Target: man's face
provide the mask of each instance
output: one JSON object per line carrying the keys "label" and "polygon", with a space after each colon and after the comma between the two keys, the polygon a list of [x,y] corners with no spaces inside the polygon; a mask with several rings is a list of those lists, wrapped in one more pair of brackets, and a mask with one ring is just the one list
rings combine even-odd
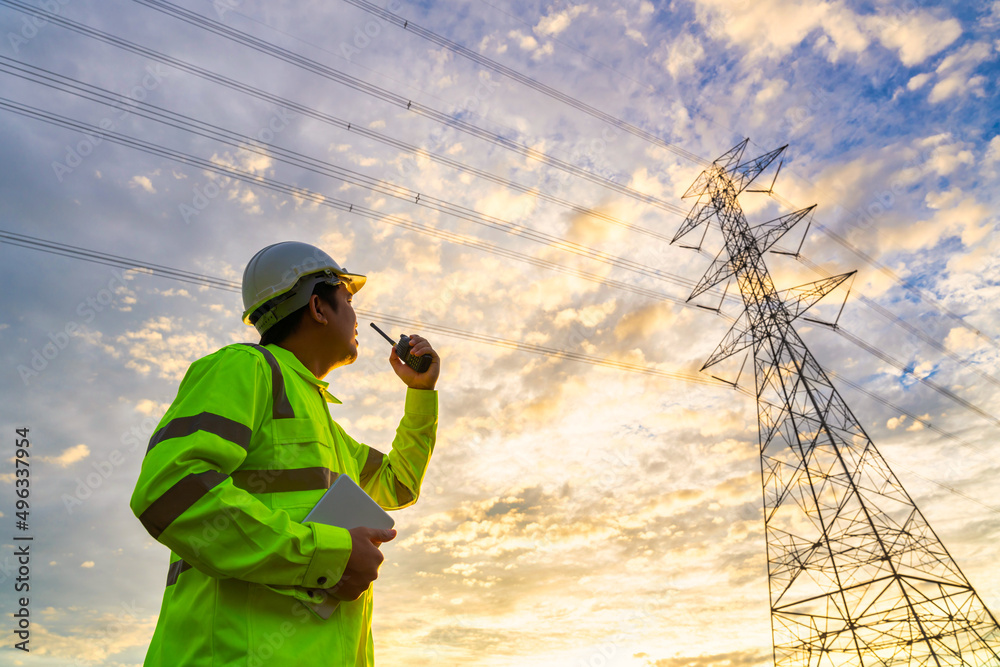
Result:
{"label": "man's face", "polygon": [[336,312],[327,304],[320,300],[328,321],[329,344],[334,363],[338,366],[352,363],[358,358],[357,318],[352,304],[353,296],[344,285],[338,285],[333,296],[338,305]]}

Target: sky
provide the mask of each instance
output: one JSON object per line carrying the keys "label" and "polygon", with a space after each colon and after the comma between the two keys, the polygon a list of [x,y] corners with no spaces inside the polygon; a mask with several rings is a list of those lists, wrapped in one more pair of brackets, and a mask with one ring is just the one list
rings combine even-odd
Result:
{"label": "sky", "polygon": [[[0,230],[237,282],[249,257],[268,244],[290,239],[316,244],[369,281],[354,303],[390,332],[426,334],[442,356],[439,439],[418,504],[395,514],[399,536],[385,546],[373,627],[379,664],[755,667],[772,663],[755,404],[746,396],[698,371],[741,310],[735,287],[696,300],[723,313],[683,303],[722,242],[709,233],[701,252],[669,244],[691,202],[680,198],[706,165],[748,136],[747,158],[789,144],[772,195],[748,192],[740,200],[751,225],[815,203],[818,209],[778,245],[801,256],[766,256],[778,289],[857,269],[850,293],[834,292],[813,314],[839,328],[800,321],[796,327],[989,609],[1000,612],[1000,574],[995,568],[1000,509],[993,498],[999,464],[1000,130],[997,99],[1000,2],[913,2],[793,0],[570,3],[498,0],[381,3],[397,16],[566,95],[560,100],[342,1],[176,0],[179,6],[262,41],[264,53],[128,0],[28,0],[68,19],[153,50],[136,54],[0,4]],[[146,533],[127,507],[146,443],[190,362],[231,342],[256,341],[236,292],[173,280],[158,270],[118,268],[0,242],[2,399],[7,449],[0,477],[0,607],[5,617],[0,665],[140,666],[159,610],[169,553]],[[387,366],[385,344],[361,318],[359,361],[330,375],[334,418],[357,439],[386,450],[402,411],[404,388]],[[14,649],[16,501],[13,444],[16,428],[30,428],[30,654]],[[25,105],[201,159],[175,160],[11,111]],[[10,74],[27,64],[128,98],[108,107]],[[149,118],[141,102],[259,141],[253,151]],[[651,142],[582,110],[579,102],[660,139]],[[286,185],[282,192],[226,176],[227,168]],[[215,81],[163,61],[161,53],[212,73]],[[544,348],[608,361],[593,364],[537,351]],[[343,74],[374,88],[375,96],[343,84]],[[308,157],[312,168],[282,160],[288,150]],[[363,178],[379,180],[381,193],[355,184]],[[737,383],[752,388],[748,369]]]}

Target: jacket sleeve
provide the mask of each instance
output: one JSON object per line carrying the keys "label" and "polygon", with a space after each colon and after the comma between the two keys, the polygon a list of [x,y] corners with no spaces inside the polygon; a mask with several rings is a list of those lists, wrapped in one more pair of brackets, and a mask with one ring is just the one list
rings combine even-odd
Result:
{"label": "jacket sleeve", "polygon": [[173,402],[150,441],[130,504],[132,511],[151,535],[197,569],[217,578],[232,578],[281,587],[326,588],[339,581],[351,552],[351,538],[347,530],[317,523],[304,525],[290,520],[286,512],[272,510],[248,493],[234,485],[230,476],[245,459],[254,433],[258,432],[270,407],[271,377],[265,362],[249,348],[232,345],[193,363],[188,371]]}
{"label": "jacket sleeve", "polygon": [[399,509],[414,504],[419,495],[423,479],[435,444],[438,419],[438,391],[408,389],[405,401],[404,414],[397,429],[391,450],[387,455],[371,447],[353,441],[360,472],[360,486],[384,509]]}

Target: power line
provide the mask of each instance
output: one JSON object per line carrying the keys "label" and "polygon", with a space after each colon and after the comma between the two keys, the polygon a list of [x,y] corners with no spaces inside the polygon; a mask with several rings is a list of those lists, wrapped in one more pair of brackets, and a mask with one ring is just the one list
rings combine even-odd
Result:
{"label": "power line", "polygon": [[[327,77],[346,77],[358,83],[356,90],[367,93],[369,88],[377,88],[380,94],[392,96],[379,98],[401,106],[403,98],[385,90],[366,83],[287,50],[180,7],[166,0],[132,0],[141,4],[250,47]],[[457,52],[461,52],[464,56],[502,73],[569,105],[601,118],[612,124],[624,122],[504,66],[422,28],[416,27],[412,29],[423,37]],[[414,110],[440,122],[495,143],[494,137],[500,140],[500,145],[519,151],[537,152],[524,145],[516,143],[411,101],[407,99],[405,108]],[[628,188],[621,193],[657,207],[673,211],[668,203]],[[377,11],[387,20],[396,22],[404,20],[363,0],[344,0],[370,11]],[[986,336],[943,306],[935,304],[944,312],[968,329],[987,340],[999,349],[1000,343]],[[886,267],[859,250],[853,249],[864,261],[892,276],[910,290],[908,285]],[[664,143],[661,139],[634,126],[628,131],[657,145]],[[527,157],[533,157],[559,169],[558,163],[569,164],[542,154],[538,156],[521,153]],[[817,228],[841,243],[847,242],[817,222]],[[616,189],[622,186],[602,177],[597,177],[604,186]],[[684,155],[699,164],[709,163],[695,154]],[[590,180],[597,175],[583,170],[578,176]],[[917,293],[924,297],[921,290],[911,288]],[[677,147],[667,146],[672,150]]]}
{"label": "power line", "polygon": [[[361,124],[345,120],[240,82],[213,71],[205,69],[62,17],[57,17],[61,26],[90,38],[165,64],[212,82],[308,116],[325,123],[399,149],[520,192],[531,195],[585,215],[589,215],[652,237],[669,241],[669,236],[622,220],[601,211],[579,205],[558,197],[536,187],[529,187],[453,159],[391,137],[368,128]],[[688,209],[664,202],[669,211],[684,216]],[[1,4],[10,4],[9,0],[0,0]]]}
{"label": "power line", "polygon": [[[953,312],[939,302],[935,296],[906,281],[896,273],[835,232],[818,222],[814,222],[815,226],[823,233],[858,257],[863,261],[873,267],[916,296],[921,300],[941,312],[967,330],[986,341],[996,348],[1000,349],[1000,343],[965,321],[963,317]],[[795,206],[785,199],[772,192],[768,192],[770,196],[790,210],[796,210]]]}
{"label": "power line", "polygon": [[[955,493],[975,502],[992,511],[998,511],[998,510],[982,503],[980,503],[974,499],[951,488],[933,481],[934,480],[927,480],[944,488],[948,490],[953,493]],[[167,277],[171,277],[177,280],[184,280],[189,282],[193,282],[186,278],[181,275],[169,276],[161,269],[159,274]],[[504,339],[495,339],[499,342],[490,344],[500,344],[502,347],[506,344],[511,343],[511,341],[504,341]],[[68,257],[72,255],[64,253],[58,251],[58,249],[49,250],[54,254],[61,254]],[[31,246],[18,243],[8,240],[8,243],[11,243],[13,245],[20,245],[20,247],[31,247]],[[861,257],[866,261],[875,265],[875,260],[868,258]],[[424,323],[416,323],[421,326],[430,327],[434,325],[428,325]],[[564,355],[570,354],[562,351],[555,351]],[[90,261],[96,261],[99,263],[104,263],[97,259],[87,260]],[[404,320],[397,320],[405,324],[409,323]],[[715,385],[716,383],[709,382],[705,384],[711,384]],[[514,349],[524,349],[519,347],[517,348],[511,348]],[[980,332],[976,331],[976,333],[982,335]],[[380,317],[386,317],[388,320],[388,316],[382,316]],[[571,358],[570,356],[565,358]],[[689,378],[692,376],[686,376]],[[898,316],[896,319],[899,320]],[[916,472],[912,474],[917,474]],[[926,477],[922,479],[927,479]]]}
{"label": "power line", "polygon": [[[220,171],[220,166],[192,156],[113,132],[75,122],[70,119],[33,108],[8,103],[11,101],[0,98],[0,105],[56,124],[101,135],[110,140],[166,157]],[[906,365],[849,333],[838,328],[839,333],[859,347],[895,366],[918,381],[975,413],[1000,425],[1000,420],[978,407],[928,379],[915,375]],[[374,218],[411,229],[441,237],[444,232],[415,223],[397,218],[390,221],[391,216],[380,216],[375,212],[343,202],[320,196],[323,203],[329,202],[342,210],[347,206],[348,212],[361,214],[372,213]],[[304,196],[302,190],[244,172],[225,169],[242,175],[243,179],[259,184],[270,183],[269,187],[279,185],[277,189],[299,196]],[[445,240],[455,241],[457,234]],[[481,247],[481,242],[476,241],[476,246]]]}
{"label": "power line", "polygon": [[[654,196],[638,191],[498,134],[487,130],[352,76],[274,44],[163,0],[133,0],[133,1],[245,46],[261,53],[266,54],[308,71],[405,110],[411,111],[439,123],[484,140],[528,158],[610,189],[633,199],[664,210],[673,211],[674,206]],[[2,0],[12,4],[14,0]]]}
{"label": "power line", "polygon": [[344,1],[437,45],[442,47],[471,61],[516,81],[551,98],[563,103],[646,141],[702,166],[708,166],[712,163],[689,151],[670,143],[651,133],[581,101],[467,48],[365,0],[344,0]]}
{"label": "power line", "polygon": [[[10,0],[0,0],[0,2],[27,13],[41,15],[66,28],[133,52],[158,60],[183,70],[247,93],[285,105],[314,117],[323,115],[308,108],[244,85],[191,65],[69,20]],[[656,234],[649,230],[629,225],[598,212],[583,208],[563,200],[555,202],[579,212],[589,214],[643,233]],[[817,224],[818,228],[853,251],[865,262],[882,270],[888,270],[875,260],[838,237],[821,225]],[[931,305],[946,312],[963,326],[996,345],[996,343],[977,329],[972,328],[959,317],[928,298],[926,293],[918,293],[918,297],[926,301]],[[376,139],[375,133],[326,115],[325,120]],[[451,166],[496,182],[497,177],[450,160]],[[544,199],[548,196],[544,193],[501,179],[505,185],[523,192],[527,192]],[[447,165],[448,159],[408,145],[406,149]],[[684,209],[664,203],[669,207],[673,206],[672,212],[684,215]],[[771,196],[786,204],[791,205],[772,192]],[[386,137],[380,137],[392,146],[392,142]],[[891,274],[906,287],[899,277]],[[401,148],[406,145],[399,142]],[[548,201],[556,201],[554,197]]]}
{"label": "power line", "polygon": [[577,277],[615,289],[691,307],[685,300],[663,293],[611,279],[554,262],[503,248],[481,240],[440,229],[327,196],[242,170],[217,163],[139,139],[80,122],[49,112],[0,97],[0,107],[21,115],[94,136],[100,136],[109,141],[147,153],[220,174],[238,180],[359,216],[429,236],[458,245],[477,249],[510,259]]}
{"label": "power line", "polygon": [[[382,193],[408,200],[414,198],[414,203],[419,203],[424,206],[435,208],[437,210],[461,217],[466,220],[470,220],[491,226],[497,228],[497,224],[506,231],[529,237],[533,234],[540,234],[519,226],[515,226],[510,223],[496,219],[488,220],[484,217],[476,215],[470,216],[472,211],[463,207],[458,207],[442,200],[437,200],[431,197],[425,197],[424,203],[420,201],[420,194],[385,182],[367,178],[357,172],[352,172],[349,170],[342,170],[325,162],[317,161],[297,153],[290,152],[268,144],[265,144],[274,152],[282,153],[285,157],[285,161],[318,173],[324,173],[317,170],[315,164],[311,166],[302,163],[303,159],[314,163],[318,163],[327,170],[332,169],[339,171],[334,176],[342,179],[346,179],[356,184],[360,184],[364,187],[374,188]],[[541,243],[554,244],[562,249],[580,254],[582,250],[586,257],[597,258],[601,261],[609,262],[613,265],[625,267],[631,270],[636,270],[646,275],[659,275],[656,271],[650,267],[635,264],[621,258],[611,258],[605,253],[596,253],[576,244],[572,244],[566,245],[565,241],[546,235],[537,236],[533,239]],[[903,363],[893,359],[887,355],[864,343],[855,337],[851,341],[863,348],[899,368],[904,372],[910,374],[919,381],[926,384],[936,391],[945,395],[959,402],[965,401],[956,395],[924,378],[915,375]],[[253,146],[251,138],[230,133],[231,136],[235,136],[240,143],[234,144],[224,138],[220,139],[218,133],[211,137],[245,149],[261,152]],[[983,411],[982,411],[970,403],[965,406],[982,415],[991,418]],[[171,112],[166,112],[177,118],[187,119],[181,122],[194,120],[189,117]],[[42,70],[59,77],[63,79],[63,84],[67,80],[79,84],[81,83],[44,70]],[[221,129],[214,126],[196,121],[194,121],[203,126],[216,129]],[[95,89],[108,93],[103,89],[98,89],[88,86],[92,93]],[[103,103],[110,103],[106,96],[104,100],[97,100]],[[360,182],[356,179],[358,178],[367,179],[367,182]],[[158,110],[165,111],[157,107],[151,105],[147,105]],[[146,115],[149,117],[159,121],[164,122],[158,118]],[[183,127],[180,129],[188,129],[191,123],[187,123],[187,127]],[[125,100],[120,96],[115,96],[120,100]],[[354,176],[354,179],[345,174],[350,174]],[[288,160],[290,154],[294,159]],[[436,203],[440,204],[436,206],[431,205]],[[328,170],[325,175],[330,175]],[[843,335],[849,335],[845,331]]]}
{"label": "power line", "polygon": [[[12,232],[0,230],[0,238],[8,244],[58,255],[130,270],[140,270],[146,273],[198,285],[237,292],[241,289],[237,282],[193,272],[185,271],[162,265],[129,258]],[[972,445],[940,429],[929,422],[908,412],[851,381],[839,378],[846,384],[935,431],[971,448]],[[540,352],[551,351],[556,349],[527,343],[519,343],[520,347],[508,339],[465,331],[475,340],[496,346]],[[416,325],[442,333],[464,332],[459,329],[452,330],[441,325],[397,318],[393,322],[406,325]],[[944,394],[964,407],[995,421],[992,416],[957,396],[946,392]],[[751,397],[755,396],[752,392],[724,381],[697,376],[704,380],[703,384],[732,387]],[[573,360],[589,360],[600,359],[591,355],[556,350],[562,357]],[[606,360],[602,365],[637,372],[638,365]],[[667,377],[672,375],[654,368],[640,372]],[[377,314],[389,321],[394,316]],[[869,347],[861,341],[863,348]]]}
{"label": "power line", "polygon": [[[685,300],[662,293],[600,276],[550,261],[501,248],[493,244],[461,235],[336,199],[241,170],[229,167],[126,135],[86,124],[0,97],[0,107],[53,124],[104,138],[112,142],[211,171],[297,197],[301,197],[320,204],[427,235],[460,245],[475,248],[513,259],[578,277],[616,289],[692,307]],[[690,287],[690,281],[664,272],[648,273],[640,272],[663,281]]]}
{"label": "power line", "polygon": [[[1000,387],[1000,380],[980,369],[976,365],[956,354],[934,338],[929,334],[905,321],[900,317],[859,292],[855,291],[859,301],[878,315],[890,323],[903,329],[921,340],[962,367],[972,371],[991,384]],[[831,277],[830,273],[804,256],[800,254],[795,257],[802,263],[823,277]]]}
{"label": "power line", "polygon": [[[546,346],[415,320],[364,309],[355,308],[359,315],[419,329],[512,350],[521,351],[613,369],[720,388],[730,388],[728,384],[700,375],[689,375]],[[21,234],[0,230],[0,239],[11,245],[89,262],[132,270],[139,270],[147,274],[241,294],[242,289],[240,283],[222,278],[176,269],[162,265]]]}
{"label": "power line", "polygon": [[[145,102],[136,101],[102,88],[46,70],[12,60],[0,55],[0,71],[8,74],[115,108],[131,103],[130,113],[241,149],[278,160],[318,174],[334,178],[363,188],[544,245],[643,275],[675,283],[684,280],[651,267],[493,216],[380,179],[376,179],[355,171],[293,151]],[[12,66],[3,61],[18,63]]]}
{"label": "power line", "polygon": [[[653,90],[652,86],[636,79],[616,69],[612,66],[592,56],[586,52],[573,46],[567,42],[561,40],[556,37],[550,35],[548,39],[574,51],[585,58],[595,63],[621,77],[627,79],[640,86]],[[518,22],[527,27],[533,28],[532,24],[516,14],[512,14],[501,7],[491,3],[486,0],[478,0],[483,4],[513,20]]]}
{"label": "power line", "polygon": [[[228,175],[253,183],[312,200],[330,206],[368,217],[447,240],[484,249],[485,243],[432,228],[417,223],[392,216],[385,216],[365,208],[329,198],[239,170],[231,169],[196,157],[124,135],[77,122],[67,118],[0,98],[0,106],[65,127],[99,135],[111,141]],[[925,378],[916,375],[900,362],[873,346],[845,331],[837,329],[843,336],[868,352],[894,365],[917,380],[968,409],[998,424],[1000,420],[950,391]],[[605,279],[598,279],[603,283],[621,289],[623,283],[613,284]],[[528,263],[537,263],[543,261],[530,258]],[[496,254],[507,254],[497,249],[491,249]],[[567,267],[561,267],[555,270],[566,272]],[[624,288],[628,291],[637,291],[630,288]],[[666,297],[676,302],[680,300]]]}
{"label": "power line", "polygon": [[898,360],[879,348],[864,341],[858,337],[839,327],[835,330],[844,338],[878,358],[901,370],[904,374],[909,376],[933,390],[997,425],[1000,425],[1000,419],[960,397],[950,390],[932,381],[928,378],[917,375],[904,363]]}
{"label": "power line", "polygon": [[[416,328],[506,349],[525,352],[623,371],[710,386],[733,389],[751,398],[755,398],[755,394],[747,389],[700,375],[694,376],[548,347],[395,316],[364,309],[355,308],[359,315],[392,323],[397,325]],[[170,267],[158,264],[7,231],[0,229],[0,239],[9,245],[98,264],[139,271],[147,274],[235,293],[241,293],[241,285],[234,281]],[[853,382],[830,372],[829,376],[837,376],[839,381],[863,393],[884,405],[911,418],[944,437],[981,452],[975,445],[920,418]],[[952,487],[930,479],[908,468],[903,468],[912,474],[994,512],[1000,511]]]}
{"label": "power line", "polygon": [[938,427],[930,421],[914,414],[893,403],[871,391],[833,371],[827,371],[827,375],[832,378],[836,378],[838,382],[846,385],[904,416],[909,418],[916,423],[920,423],[922,427],[926,428],[961,445],[985,454],[985,451],[968,440],[959,437]]}
{"label": "power line", "polygon": [[[696,154],[669,143],[652,134],[533,79],[515,70],[467,48],[365,0],[342,0],[435,44],[460,55],[473,62],[512,79],[549,97],[606,122],[648,142],[666,149],[675,154],[703,166],[709,166],[711,162]],[[896,274],[873,258],[847,243],[844,239],[821,224],[816,223],[818,229],[849,249],[866,262],[926,299],[926,293],[906,283]],[[1000,343],[987,336],[941,305],[940,310],[969,330],[1000,348]],[[996,385],[996,379],[987,376]],[[788,204],[793,211],[797,208]]]}

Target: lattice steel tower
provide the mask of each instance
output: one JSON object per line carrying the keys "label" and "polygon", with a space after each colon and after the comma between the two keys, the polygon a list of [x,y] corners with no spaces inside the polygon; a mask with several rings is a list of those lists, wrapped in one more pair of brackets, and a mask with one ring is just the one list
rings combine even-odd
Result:
{"label": "lattice steel tower", "polygon": [[1000,667],[1000,627],[939,540],[792,325],[793,321],[850,275],[838,276],[782,292],[776,291],[762,257],[781,236],[813,209],[805,209],[750,227],[736,197],[782,153],[785,147],[742,162],[746,139],[707,167],[684,196],[698,200],[672,241],[715,219],[721,226],[725,245],[688,300],[716,285],[736,278],[745,308],[702,370],[741,352],[753,354],[758,420],[775,667],[880,666],[884,665]]}

